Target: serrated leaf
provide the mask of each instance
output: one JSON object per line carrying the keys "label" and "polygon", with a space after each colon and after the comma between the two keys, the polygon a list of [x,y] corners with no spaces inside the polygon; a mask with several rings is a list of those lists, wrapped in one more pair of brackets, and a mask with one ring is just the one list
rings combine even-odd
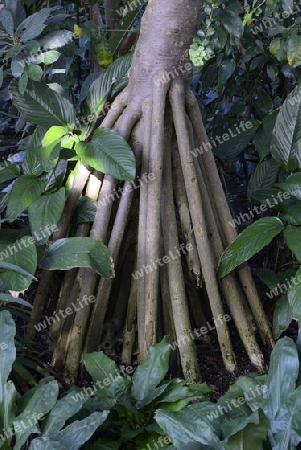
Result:
{"label": "serrated leaf", "polygon": [[26,118],[34,123],[43,127],[49,128],[56,125],[59,126],[67,126],[74,127],[75,117],[75,112],[72,104],[69,99],[57,93],[51,89],[44,83],[36,82],[29,79],[24,95],[20,95],[20,94],[15,83],[11,83],[11,90],[13,98],[13,102],[16,107]]}
{"label": "serrated leaf", "polygon": [[56,225],[63,211],[65,204],[65,188],[61,188],[59,191],[41,197],[30,205],[28,209],[29,220],[33,235],[40,246],[45,243],[56,228]]}
{"label": "serrated leaf", "polygon": [[136,162],[135,157],[130,147],[124,139],[113,130],[102,128],[95,131],[91,142],[79,142],[75,148],[77,154],[82,160],[97,170],[121,180],[132,180],[135,178],[136,170]]}
{"label": "serrated leaf", "polygon": [[77,267],[88,267],[107,278],[112,277],[113,269],[110,254],[106,246],[101,242],[95,239],[88,237],[73,237],[71,238],[59,239],[46,250],[44,257],[41,262],[41,267],[48,270],[68,270]]}
{"label": "serrated leaf", "polygon": [[236,267],[249,259],[271,242],[273,238],[283,230],[284,226],[280,219],[273,217],[266,217],[258,220],[242,232],[230,246],[226,249],[221,258],[218,269],[218,278],[220,279],[229,273]]}
{"label": "serrated leaf", "polygon": [[150,399],[153,392],[157,385],[162,381],[168,370],[169,364],[170,346],[167,338],[165,337],[160,343],[150,347],[147,357],[138,367],[132,379],[133,383],[132,390],[132,395],[137,401],[137,406],[140,408],[144,406],[145,402],[150,403]]}
{"label": "serrated leaf", "polygon": [[301,167],[301,100],[300,102],[301,94],[301,86],[297,86],[287,98],[281,107],[275,123],[275,126],[272,135],[271,148],[271,152],[275,159],[288,171],[294,170],[297,166]]}
{"label": "serrated leaf", "polygon": [[6,220],[13,220],[17,218],[29,205],[39,198],[45,187],[46,182],[38,179],[33,175],[22,175],[17,179],[12,188],[9,194],[8,199],[8,203],[6,215]]}

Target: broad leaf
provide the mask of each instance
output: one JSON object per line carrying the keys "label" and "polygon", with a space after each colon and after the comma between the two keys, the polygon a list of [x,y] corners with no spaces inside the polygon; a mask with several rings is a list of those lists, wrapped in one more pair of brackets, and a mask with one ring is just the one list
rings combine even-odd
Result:
{"label": "broad leaf", "polygon": [[13,17],[11,13],[7,8],[3,7],[0,11],[0,21],[3,27],[7,32],[10,36],[12,36],[14,32],[14,24]]}
{"label": "broad leaf", "polygon": [[76,421],[58,433],[57,438],[67,449],[77,450],[81,448],[83,444],[87,442],[100,425],[104,423],[107,418],[109,411],[105,411],[101,412],[95,412],[90,415],[84,419],[80,421]]}
{"label": "broad leaf", "polygon": [[80,142],[75,147],[76,152],[81,159],[89,165],[102,172],[121,180],[132,180],[135,178],[136,168],[136,162],[135,157],[130,147],[124,139],[113,130],[105,129],[102,128],[95,131],[92,139],[90,143]]}
{"label": "broad leaf", "polygon": [[278,339],[282,333],[282,332],[286,330],[292,321],[293,316],[288,300],[288,296],[286,292],[281,298],[277,300],[275,310],[273,316],[273,335],[275,339]]}
{"label": "broad leaf", "polygon": [[17,33],[19,34],[21,42],[25,42],[33,39],[38,36],[42,32],[46,25],[45,24],[46,19],[48,18],[51,12],[51,8],[44,8],[39,11],[29,16],[21,23],[17,29]]}
{"label": "broad leaf", "polygon": [[279,171],[279,165],[277,161],[273,159],[267,159],[258,165],[253,173],[248,184],[248,198],[251,199],[254,192],[259,189],[266,189],[271,188],[276,181],[277,175]]}
{"label": "broad leaf", "polygon": [[41,49],[46,50],[53,50],[62,47],[72,41],[73,37],[73,33],[71,31],[65,30],[59,30],[51,32],[39,39],[39,42]]}
{"label": "broad leaf", "polygon": [[236,267],[249,259],[272,241],[272,239],[282,231],[284,227],[280,219],[273,217],[267,217],[258,220],[242,232],[230,246],[226,249],[221,258],[218,269],[218,277],[221,278],[228,274]]}
{"label": "broad leaf", "polygon": [[284,236],[287,244],[289,248],[296,257],[300,263],[301,261],[301,228],[297,227],[289,226],[285,229],[284,234]]}
{"label": "broad leaf", "polygon": [[43,437],[41,438],[37,438],[32,441],[30,445],[29,450],[69,450],[69,448],[65,446],[59,441],[51,439],[47,437]]}
{"label": "broad leaf", "polygon": [[39,157],[40,151],[42,147],[42,140],[47,129],[39,126],[36,128],[27,145],[24,158],[22,165],[23,170],[25,174],[32,174],[38,176],[42,174],[43,170],[41,163],[41,158]]}
{"label": "broad leaf", "polygon": [[287,177],[286,180],[279,184],[278,185],[279,187],[290,194],[294,197],[295,197],[299,200],[301,200],[301,172],[297,172]]}
{"label": "broad leaf", "polygon": [[11,221],[16,219],[28,206],[38,199],[45,188],[46,182],[38,179],[33,175],[21,175],[14,184],[9,194],[8,199],[8,203],[6,215],[6,219]]}
{"label": "broad leaf", "polygon": [[164,378],[168,370],[169,364],[170,345],[166,336],[160,343],[150,348],[146,359],[138,367],[132,379],[133,383],[132,392],[133,396],[137,401],[137,407],[142,407],[145,405],[145,401],[149,404],[151,395],[156,387]]}
{"label": "broad leaf", "polygon": [[29,220],[33,235],[37,241],[40,245],[46,243],[49,237],[53,232],[56,228],[56,225],[63,211],[65,204],[65,188],[61,188],[60,190],[54,193],[48,195],[44,195],[30,205],[28,209]]}
{"label": "broad leaf", "polygon": [[117,366],[114,361],[109,358],[102,352],[93,352],[95,353],[83,354],[82,356],[85,366],[87,370],[91,376],[93,380],[95,385],[99,389],[104,389],[104,391],[100,391],[100,394],[103,395],[107,394],[108,388],[116,379],[121,377],[119,370]]}
{"label": "broad leaf", "polygon": [[301,290],[301,268],[299,268],[294,278],[290,281],[290,286],[287,293],[288,301],[291,313],[293,318],[297,320],[301,320],[301,304],[300,300]]}
{"label": "broad leaf", "polygon": [[15,360],[16,356],[16,350],[14,342],[14,338],[16,333],[16,328],[15,323],[11,315],[8,311],[0,311],[0,419],[2,419],[2,425],[4,425],[3,421],[5,412],[3,408],[4,394],[4,387],[10,374],[12,369],[12,365]]}
{"label": "broad leaf", "polygon": [[235,129],[231,129],[224,133],[220,136],[217,136],[214,140],[215,143],[219,143],[217,147],[214,149],[214,153],[222,159],[232,159],[239,155],[247,146],[252,139],[256,131],[260,124],[261,123],[257,120],[254,119],[244,123],[242,121],[239,127],[238,125]]}
{"label": "broad leaf", "polygon": [[41,263],[41,267],[48,270],[68,270],[77,267],[88,267],[93,269],[100,274],[107,278],[112,277],[113,273],[113,268],[109,251],[103,243],[95,239],[82,237],[73,237],[69,238],[59,239],[47,249]]}
{"label": "broad leaf", "polygon": [[267,419],[262,411],[255,411],[248,419],[242,422],[241,426],[244,425],[243,429],[239,431],[228,439],[224,449],[228,450],[262,450],[262,443],[266,440],[268,423]]}
{"label": "broad leaf", "polygon": [[20,171],[18,165],[6,161],[1,163],[0,164],[0,184],[5,182],[6,181],[11,180],[19,175]]}
{"label": "broad leaf", "polygon": [[53,126],[68,126],[73,127],[75,120],[75,113],[74,108],[70,100],[49,88],[45,83],[36,82],[29,80],[27,87],[23,96],[20,94],[15,83],[11,84],[12,99],[14,104],[17,108],[26,118],[34,123],[34,124],[49,128]]}
{"label": "broad leaf", "polygon": [[74,394],[81,391],[78,387],[74,388],[66,395],[59,400],[50,412],[42,424],[43,432],[43,437],[49,436],[55,438],[60,430],[64,427],[66,421],[76,414],[82,407],[86,402],[88,397],[84,396],[83,400],[81,398],[74,402]]}
{"label": "broad leaf", "polygon": [[301,86],[298,86],[287,98],[281,107],[275,123],[271,144],[271,153],[287,171],[294,170],[297,166],[301,167],[301,104],[300,100],[301,96]]}
{"label": "broad leaf", "polygon": [[272,136],[272,132],[275,125],[276,119],[279,111],[273,111],[272,113],[267,115],[263,120],[262,123],[257,130],[255,136],[254,143],[256,150],[262,159],[270,153],[270,148]]}
{"label": "broad leaf", "polygon": [[[16,444],[14,448],[16,450],[21,450],[22,446],[30,435],[38,431],[37,429],[36,422],[42,418],[53,408],[57,400],[59,389],[57,381],[49,381],[51,382],[39,384],[31,397],[22,413],[17,416],[13,422],[16,433]],[[32,418],[31,423],[28,422],[28,418]],[[26,424],[26,427],[23,425]]]}
{"label": "broad leaf", "polygon": [[224,448],[216,435],[208,424],[200,419],[197,421],[193,421],[184,419],[176,413],[168,411],[157,410],[155,417],[156,421],[171,440],[174,445],[178,448],[179,446],[193,442],[198,442],[210,446],[210,448],[217,450],[223,450]]}
{"label": "broad leaf", "polygon": [[8,290],[21,291],[27,289],[31,283],[37,267],[37,254],[36,247],[34,243],[34,239],[30,236],[25,236],[10,245],[0,244],[0,264],[1,278]]}

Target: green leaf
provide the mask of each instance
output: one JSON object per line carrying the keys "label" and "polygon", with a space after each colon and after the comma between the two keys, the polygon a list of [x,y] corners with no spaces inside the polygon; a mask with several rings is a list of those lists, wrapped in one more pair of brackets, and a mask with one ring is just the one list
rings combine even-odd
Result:
{"label": "green leaf", "polygon": [[84,399],[79,398],[74,402],[74,394],[82,390],[76,387],[72,389],[71,388],[70,392],[59,400],[58,401],[48,415],[42,425],[43,431],[43,437],[48,437],[55,438],[60,430],[63,428],[67,420],[74,416],[82,407],[87,401],[88,397],[84,396]]}
{"label": "green leaf", "polygon": [[150,403],[153,392],[156,387],[164,378],[168,370],[169,364],[170,346],[167,337],[165,337],[160,343],[150,347],[147,357],[138,367],[132,379],[133,383],[132,392],[133,397],[137,400],[137,407],[141,408],[146,404]]}
{"label": "green leaf", "polygon": [[95,218],[97,207],[97,202],[87,197],[83,196],[79,201],[79,202],[73,216],[72,220],[76,223],[80,223],[93,222]]}
{"label": "green leaf", "polygon": [[221,24],[232,36],[236,37],[240,37],[242,33],[243,29],[242,25],[242,21],[237,13],[228,9],[224,9],[220,8],[219,15],[221,23]]}
{"label": "green leaf", "polygon": [[17,164],[12,163],[8,161],[7,161],[0,163],[0,184],[4,183],[6,181],[11,180],[16,177],[20,174],[20,170]]}
{"label": "green leaf", "polygon": [[271,146],[271,153],[286,170],[289,171],[296,169],[298,164],[301,168],[301,100],[300,102],[301,94],[301,86],[297,86],[287,98],[281,107],[277,117],[272,137]]}
{"label": "green leaf", "polygon": [[60,190],[51,194],[42,196],[30,205],[28,209],[29,220],[33,235],[40,246],[45,243],[56,228],[56,225],[63,211],[65,204],[65,188],[61,188]]}
{"label": "green leaf", "polygon": [[106,129],[102,128],[95,131],[92,139],[90,143],[80,142],[78,143],[75,148],[77,154],[82,160],[97,170],[121,180],[132,180],[135,178],[136,170],[136,162],[135,157],[130,147],[124,139],[113,130]]}
{"label": "green leaf", "polygon": [[[252,139],[256,131],[260,124],[258,120],[253,119],[241,124],[241,126],[230,130],[219,137],[222,143],[217,146],[214,150],[215,154],[222,159],[232,159],[239,155],[247,146]],[[248,124],[248,128],[244,125]],[[217,142],[217,138],[213,141]]]}
{"label": "green leaf", "polygon": [[[8,382],[4,384],[3,393],[3,402],[0,401],[0,424],[2,424],[1,429],[8,430],[12,426],[12,422],[15,416],[15,412],[17,393],[15,386],[12,382]],[[1,435],[0,437],[0,446],[4,442]],[[1,446],[1,449],[6,448]],[[11,439],[8,440],[11,442]],[[0,390],[2,390],[1,388],[0,386]]]}
{"label": "green leaf", "polygon": [[87,442],[100,425],[104,423],[107,418],[109,411],[105,411],[101,412],[95,412],[90,415],[84,419],[80,421],[76,421],[71,424],[61,431],[59,433],[57,437],[60,442],[68,449],[77,450],[81,448],[83,444]]}
{"label": "green leaf", "polygon": [[273,217],[266,217],[258,220],[242,232],[230,246],[226,249],[221,258],[218,269],[218,278],[220,279],[229,273],[236,267],[249,259],[272,241],[272,239],[282,231],[284,227],[280,219]]}
{"label": "green leaf", "polygon": [[300,422],[301,410],[301,392],[300,387],[295,391],[299,368],[299,362],[298,355],[295,343],[290,339],[286,337],[276,343],[275,347],[272,353],[269,372],[267,379],[268,385],[268,393],[266,401],[264,405],[264,411],[270,423],[269,435],[273,448],[285,449],[296,448],[292,445],[296,445],[300,439],[295,439],[300,433],[301,426]]}
{"label": "green leaf", "polygon": [[257,130],[255,136],[254,143],[256,150],[262,159],[270,153],[270,148],[272,137],[272,132],[274,128],[277,116],[280,111],[276,110],[266,116]]}
{"label": "green leaf", "polygon": [[62,136],[68,134],[71,129],[70,127],[62,126],[52,126],[45,134],[44,139],[43,137],[42,143],[43,147],[49,147],[51,144],[56,143],[60,140]]}
{"label": "green leaf", "polygon": [[35,130],[28,143],[26,149],[25,154],[22,165],[22,168],[25,174],[30,174],[38,176],[42,174],[43,168],[41,164],[41,160],[40,155],[42,147],[42,140],[46,132],[46,128],[38,126]]}
{"label": "green leaf", "polygon": [[37,254],[34,239],[30,236],[24,236],[16,242],[9,245],[0,244],[0,262],[1,278],[8,290],[21,291],[27,289],[31,283],[37,266]]}
{"label": "green leaf", "polygon": [[18,26],[17,31],[20,37],[20,42],[25,42],[33,39],[41,34],[46,25],[45,24],[46,19],[48,18],[51,12],[51,8],[44,8],[39,11],[30,15]]}
{"label": "green leaf", "polygon": [[15,106],[27,119],[40,126],[48,128],[56,125],[59,126],[67,126],[74,127],[75,117],[75,113],[74,108],[70,100],[49,88],[45,83],[37,82],[29,80],[24,95],[20,95],[16,83],[12,83],[11,86],[12,99]]}
{"label": "green leaf", "polygon": [[18,88],[21,95],[24,95],[24,93],[27,87],[29,77],[27,71],[24,71],[20,78],[19,79],[18,84]]}
{"label": "green leaf", "polygon": [[13,17],[11,13],[7,8],[3,7],[2,7],[0,11],[0,22],[1,22],[3,27],[10,36],[13,36],[14,32],[14,24]]}
{"label": "green leaf", "polygon": [[[36,425],[37,421],[44,417],[53,407],[56,403],[59,391],[58,382],[55,380],[47,383],[39,384],[26,405],[25,409],[17,416],[13,422],[16,433],[16,443],[14,449],[16,450],[20,450],[27,439],[32,433],[38,432]],[[31,418],[31,424],[27,421]]]}
{"label": "green leaf", "polygon": [[[95,385],[100,389],[104,389],[104,394],[100,391],[101,395],[107,394],[108,390],[107,387],[114,382],[117,378],[121,378],[118,368],[114,361],[109,358],[101,351],[88,354],[83,354],[82,357],[86,368],[93,380]],[[104,385],[99,388],[99,384]]]}
{"label": "green leaf", "polygon": [[10,374],[12,369],[12,365],[15,360],[16,356],[16,350],[14,342],[14,338],[16,333],[16,328],[15,323],[11,315],[8,311],[0,311],[0,417],[2,420],[2,425],[4,425],[4,415],[5,413],[3,409],[4,393],[4,387]]}
{"label": "green leaf", "polygon": [[216,435],[208,423],[200,419],[197,421],[187,420],[177,414],[169,411],[158,410],[155,415],[156,421],[171,440],[174,445],[178,448],[179,446],[193,442],[199,442],[205,445],[207,445],[211,448],[217,450],[223,450],[224,448]]}
{"label": "green leaf", "polygon": [[287,244],[289,248],[296,257],[300,263],[301,261],[301,228],[297,227],[289,226],[285,229],[284,234],[284,236]]}
{"label": "green leaf", "polygon": [[287,295],[291,313],[293,318],[297,320],[301,320],[301,304],[300,300],[301,290],[301,268],[299,268],[295,276],[291,281],[292,286],[288,289]]}
{"label": "green leaf", "polygon": [[110,254],[106,246],[101,242],[95,239],[82,237],[74,237],[72,238],[59,239],[47,249],[41,263],[41,267],[48,270],[68,270],[77,267],[90,267],[98,273],[107,278],[112,277],[113,273],[113,269]]}
{"label": "green leaf", "polygon": [[0,66],[0,88],[1,88],[3,83],[4,77],[4,66]]}
{"label": "green leaf", "polygon": [[43,71],[39,65],[35,64],[29,64],[27,68],[29,77],[34,81],[40,81],[43,75]]}
{"label": "green leaf", "polygon": [[17,298],[12,296],[12,295],[5,293],[0,293],[0,300],[1,302],[10,303],[14,303],[18,304],[31,308],[33,308],[33,306],[29,303],[21,298]]}
{"label": "green leaf", "polygon": [[282,333],[282,332],[286,330],[292,321],[293,316],[288,300],[288,296],[286,292],[279,300],[278,298],[276,305],[273,316],[273,335],[275,339],[278,339]]}
{"label": "green leaf", "polygon": [[301,200],[301,172],[297,172],[287,177],[286,180],[279,184],[278,185],[281,189],[295,197],[299,200]]}
{"label": "green leaf", "polygon": [[39,42],[41,49],[46,50],[53,50],[64,46],[70,42],[72,41],[73,37],[73,32],[72,32],[68,30],[58,30],[46,34],[46,35],[39,39]]}
{"label": "green leaf", "polygon": [[279,282],[279,280],[276,274],[273,270],[269,269],[255,269],[254,272],[270,289],[276,289],[277,286]]}
{"label": "green leaf", "polygon": [[248,186],[248,198],[251,199],[254,192],[259,189],[266,189],[271,188],[274,183],[276,182],[277,176],[279,172],[279,164],[276,160],[272,159],[267,159],[258,164],[251,177]]}
{"label": "green leaf", "polygon": [[37,438],[32,441],[30,445],[29,450],[69,450],[69,448],[65,446],[59,441],[51,439],[47,437],[43,437],[41,438]]}
{"label": "green leaf", "polygon": [[292,28],[290,31],[289,37],[287,41],[287,58],[289,65],[295,68],[299,66],[301,63],[301,37],[298,31],[297,30]]}
{"label": "green leaf", "polygon": [[262,444],[266,439],[267,435],[268,421],[263,412],[261,411],[256,411],[243,422],[244,428],[237,433],[231,436],[227,441],[225,448],[227,450],[262,450]]}
{"label": "green leaf", "polygon": [[9,194],[8,199],[8,203],[6,215],[6,219],[11,221],[16,219],[29,205],[39,198],[45,187],[46,182],[38,179],[33,175],[21,175],[14,184]]}

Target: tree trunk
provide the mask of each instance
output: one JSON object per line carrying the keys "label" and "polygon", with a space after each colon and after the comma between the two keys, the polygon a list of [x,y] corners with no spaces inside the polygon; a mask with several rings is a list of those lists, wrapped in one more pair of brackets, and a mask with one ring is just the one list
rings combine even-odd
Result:
{"label": "tree trunk", "polygon": [[[118,308],[118,317],[114,315],[119,289],[124,303],[124,286],[112,280],[99,279],[90,269],[78,270],[77,282],[69,299],[60,300],[65,307],[70,302],[77,302],[85,295],[96,294],[96,303],[76,313],[72,326],[62,327],[61,333],[54,337],[57,343],[64,342],[52,363],[60,368],[64,364],[66,381],[72,382],[77,378],[82,351],[91,352],[98,349],[105,328],[107,335],[116,337],[118,331],[123,331],[125,336],[123,354],[129,360],[134,348],[136,328],[140,361],[146,357],[148,349],[164,334],[170,334],[171,343],[176,340],[184,376],[191,380],[200,380],[200,376],[191,321],[198,324],[203,317],[201,301],[192,289],[188,289],[184,274],[189,274],[191,284],[199,285],[203,277],[225,367],[232,372],[237,368],[227,323],[223,318],[226,303],[251,362],[261,371],[263,364],[263,357],[250,322],[254,318],[264,344],[272,347],[273,340],[248,268],[244,266],[238,272],[242,287],[231,274],[219,283],[216,277],[217,262],[225,248],[235,237],[225,222],[231,217],[211,151],[207,151],[196,159],[190,151],[208,141],[194,94],[189,89],[192,67],[188,57],[189,47],[198,28],[202,4],[199,0],[149,0],[141,25],[141,31],[130,70],[128,87],[116,100],[102,125],[112,127],[131,143],[137,158],[138,175],[142,181],[150,174],[148,182],[140,183],[140,197],[138,238],[135,253],[130,259],[135,261],[133,272],[139,269],[141,276],[131,277],[126,308]],[[97,212],[90,235],[108,244],[118,273],[123,273],[122,266],[128,264],[126,256],[130,248],[126,243],[129,219],[133,213],[135,192],[122,195],[117,208],[101,203],[102,197],[113,192],[118,182],[106,175],[100,190]],[[158,320],[159,311],[163,312],[164,320]],[[122,321],[126,325],[124,330],[119,328]]]}

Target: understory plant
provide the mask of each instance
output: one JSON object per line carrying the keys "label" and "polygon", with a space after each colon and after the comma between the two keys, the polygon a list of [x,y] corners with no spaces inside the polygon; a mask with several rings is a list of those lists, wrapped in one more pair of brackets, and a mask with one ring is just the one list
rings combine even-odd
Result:
{"label": "understory plant", "polygon": [[170,346],[166,338],[151,348],[145,361],[137,367],[132,377],[119,370],[118,366],[101,351],[82,356],[86,369],[92,377],[93,383],[80,388],[75,386],[63,393],[59,393],[59,383],[52,377],[42,378],[36,386],[23,395],[18,393],[13,382],[9,379],[16,352],[14,342],[15,324],[9,312],[1,311],[0,319],[0,448],[4,450],[49,450],[74,450],[84,448],[91,450],[135,450],[166,448],[173,450],[200,450],[204,449],[229,450],[293,450],[301,440],[300,341],[300,332],[296,345],[289,337],[278,341],[273,351],[268,375],[258,375],[240,376],[224,395],[215,403],[210,402],[208,395],[211,391],[206,384],[189,384],[179,379],[170,379],[166,377],[169,368]]}

